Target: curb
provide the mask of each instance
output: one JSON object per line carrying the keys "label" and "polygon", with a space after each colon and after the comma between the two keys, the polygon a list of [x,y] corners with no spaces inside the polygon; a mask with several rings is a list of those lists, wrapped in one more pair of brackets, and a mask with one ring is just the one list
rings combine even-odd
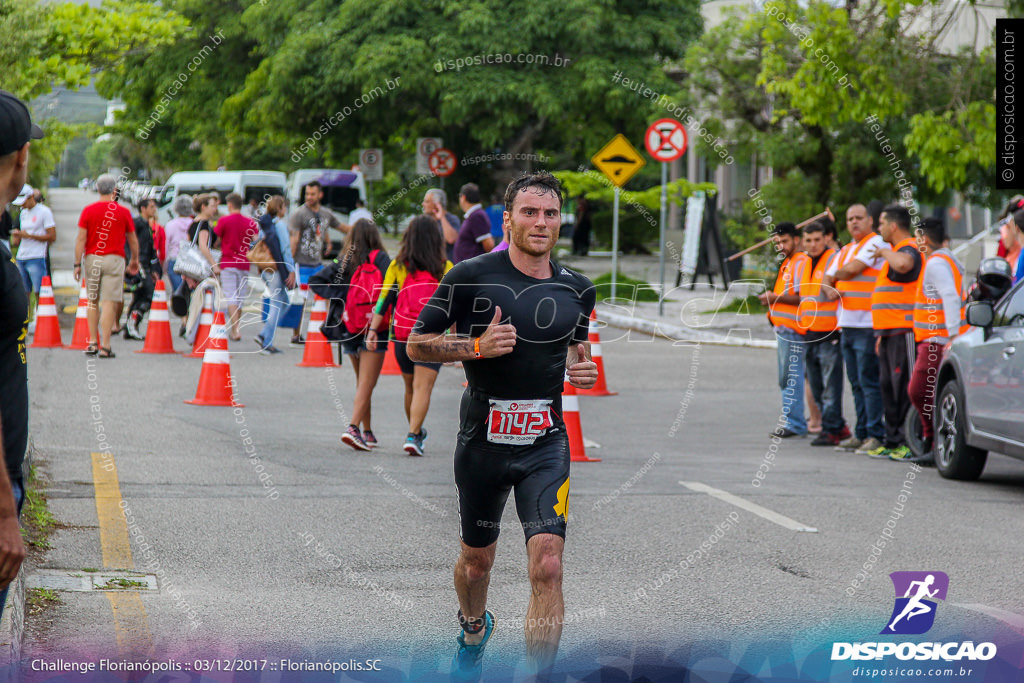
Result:
{"label": "curb", "polygon": [[680,344],[688,342],[695,342],[716,345],[753,348],[777,349],[777,341],[737,337],[692,328],[677,324],[667,324],[663,322],[633,317],[602,311],[599,305],[598,318],[611,326],[619,328],[638,331],[668,339]]}
{"label": "curb", "polygon": [[[0,618],[0,673],[4,667],[8,667],[7,680],[18,682],[21,678],[20,667],[24,637],[26,597],[26,576],[30,572],[27,560],[22,565],[17,576],[10,586],[2,618]],[[23,464],[24,472],[28,472],[32,464],[33,447],[30,434],[29,444]]]}

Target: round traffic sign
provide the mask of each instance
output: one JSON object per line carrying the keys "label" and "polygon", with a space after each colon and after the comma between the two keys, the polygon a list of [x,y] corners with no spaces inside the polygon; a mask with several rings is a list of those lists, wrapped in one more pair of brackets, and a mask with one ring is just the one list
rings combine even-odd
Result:
{"label": "round traffic sign", "polygon": [[380,160],[376,150],[365,150],[361,158],[361,163],[367,166],[376,166]]}
{"label": "round traffic sign", "polygon": [[440,144],[436,138],[423,138],[421,141],[419,151],[422,156],[427,157],[433,154],[436,150],[440,148]]}
{"label": "round traffic sign", "polygon": [[683,155],[687,146],[687,134],[682,123],[673,119],[664,118],[656,121],[649,126],[645,135],[645,145],[648,151],[656,160],[664,162],[674,161]]}
{"label": "round traffic sign", "polygon": [[445,177],[452,175],[456,167],[456,157],[453,151],[446,148],[437,148],[429,157],[428,162],[431,173],[436,176]]}

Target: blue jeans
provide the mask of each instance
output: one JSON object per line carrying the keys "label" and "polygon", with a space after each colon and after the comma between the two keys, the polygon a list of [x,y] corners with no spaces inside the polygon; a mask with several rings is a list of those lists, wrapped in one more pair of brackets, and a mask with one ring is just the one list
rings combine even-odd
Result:
{"label": "blue jeans", "polygon": [[[20,519],[20,514],[25,496],[23,480],[19,478],[12,478],[11,484],[17,511]],[[0,617],[2,617],[9,588],[4,588],[0,593]]]}
{"label": "blue jeans", "polygon": [[263,329],[260,334],[263,340],[263,349],[272,346],[279,320],[289,305],[288,291],[279,272],[272,272],[266,271],[261,274],[269,295],[268,314]]}
{"label": "blue jeans", "polygon": [[42,278],[47,275],[46,258],[37,258],[35,259],[17,260],[16,262],[22,277],[26,292],[34,292],[38,293],[40,290]]}
{"label": "blue jeans", "polygon": [[779,327],[776,331],[778,343],[777,353],[779,386],[782,391],[782,416],[785,428],[798,434],[807,434],[807,426],[804,414],[804,381],[806,344],[803,335],[786,328]]}
{"label": "blue jeans", "polygon": [[174,272],[174,266],[177,259],[168,259],[166,265],[166,271],[169,277],[171,284],[171,294],[181,285],[182,278],[178,273]]}
{"label": "blue jeans", "polygon": [[846,426],[842,414],[843,382],[842,353],[839,332],[833,332],[831,338],[807,344],[806,355],[806,374],[815,401],[821,408],[823,433],[838,434]]}
{"label": "blue jeans", "polygon": [[842,328],[841,335],[842,352],[854,400],[856,415],[855,436],[862,440],[872,437],[882,442],[886,436],[882,419],[883,413],[879,373],[879,361],[874,349],[875,340],[873,330],[869,328]]}

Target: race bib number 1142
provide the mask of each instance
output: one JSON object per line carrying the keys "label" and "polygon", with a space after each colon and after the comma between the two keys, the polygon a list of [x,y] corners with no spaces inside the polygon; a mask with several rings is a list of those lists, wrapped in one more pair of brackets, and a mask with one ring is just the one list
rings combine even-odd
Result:
{"label": "race bib number 1142", "polygon": [[551,400],[543,399],[516,401],[490,399],[487,440],[492,443],[512,445],[531,445],[552,426],[550,407]]}

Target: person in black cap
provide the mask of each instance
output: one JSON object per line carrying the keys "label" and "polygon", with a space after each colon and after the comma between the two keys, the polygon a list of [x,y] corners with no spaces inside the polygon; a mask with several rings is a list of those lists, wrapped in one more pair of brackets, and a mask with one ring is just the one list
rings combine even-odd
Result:
{"label": "person in black cap", "polygon": [[[27,446],[28,428],[28,396],[26,350],[28,299],[21,277],[9,249],[0,244],[0,433],[0,453],[5,465],[0,471],[0,614],[6,600],[7,588],[17,575],[25,555],[18,519],[24,495],[22,465]],[[31,122],[29,111],[24,103],[10,93],[0,90],[0,206],[4,206],[16,198],[27,181],[30,141],[42,137],[43,131]]]}

